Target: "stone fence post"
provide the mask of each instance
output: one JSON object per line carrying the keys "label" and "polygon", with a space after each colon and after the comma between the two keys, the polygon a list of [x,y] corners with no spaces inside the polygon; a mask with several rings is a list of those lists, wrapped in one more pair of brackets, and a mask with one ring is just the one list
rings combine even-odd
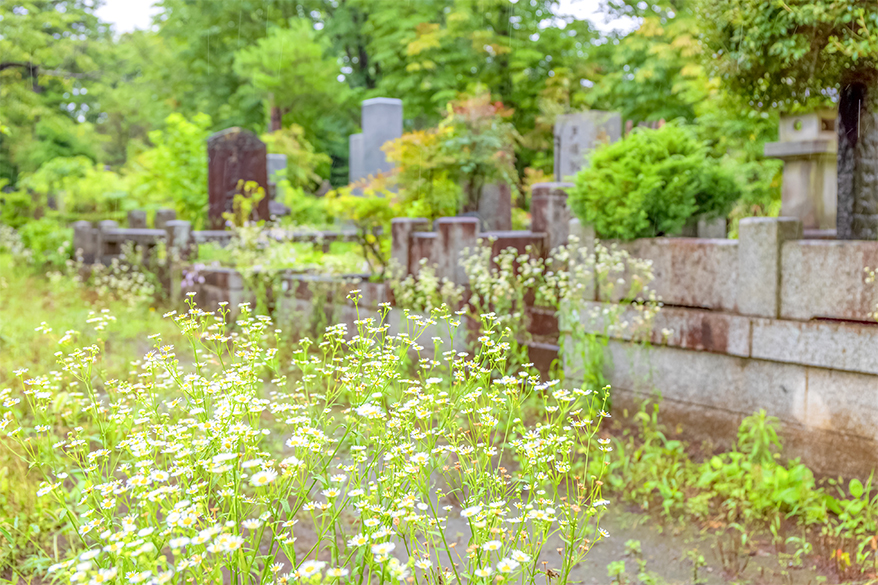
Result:
{"label": "stone fence post", "polygon": [[479,219],[474,217],[445,217],[437,219],[434,223],[434,228],[437,234],[437,240],[434,254],[438,267],[438,276],[446,278],[458,285],[468,285],[468,278],[465,270],[461,263],[464,249],[476,247],[479,234]]}
{"label": "stone fence post", "polygon": [[412,233],[420,231],[427,231],[429,228],[429,220],[425,218],[418,218],[398,217],[391,220],[391,236],[392,240],[391,249],[391,259],[399,263],[403,270],[402,277],[405,277],[409,272],[411,253],[411,241]]}
{"label": "stone fence post", "polygon": [[533,185],[531,203],[532,224],[531,231],[546,234],[547,251],[567,243],[569,235],[570,212],[567,203],[567,189],[573,187],[573,183],[553,183],[538,183]]}
{"label": "stone fence post", "polygon": [[106,235],[108,231],[118,229],[118,222],[111,220],[103,220],[98,222],[98,226],[96,231],[97,235],[95,262],[109,264],[110,259],[105,257],[107,255],[106,244]]}
{"label": "stone fence post", "polygon": [[127,214],[127,219],[128,227],[134,229],[147,229],[147,215],[145,210],[130,210]]}
{"label": "stone fence post", "polygon": [[739,227],[738,256],[738,271],[736,295],[736,305],[739,314],[770,318],[778,318],[780,313],[781,278],[782,268],[781,264],[783,243],[790,240],[801,239],[803,230],[802,222],[798,219],[785,217],[775,218],[763,218],[753,217],[740,220]]}
{"label": "stone fence post", "polygon": [[492,183],[483,186],[479,203],[478,214],[486,231],[508,231],[512,229],[511,215],[512,211],[512,199],[510,185],[503,183]]}
{"label": "stone fence post", "polygon": [[88,264],[92,264],[99,260],[99,244],[100,240],[98,232],[89,221],[82,220],[73,223],[74,232],[73,241],[74,254],[82,254],[83,263]]}
{"label": "stone fence post", "polygon": [[176,214],[175,210],[163,208],[156,211],[154,219],[154,225],[155,229],[166,229],[166,224],[170,221],[176,220]]}
{"label": "stone fence post", "polygon": [[181,259],[186,258],[189,254],[190,241],[192,232],[191,227],[191,222],[184,220],[171,220],[166,222],[165,227],[167,234],[167,243],[169,251],[173,250],[176,251]]}

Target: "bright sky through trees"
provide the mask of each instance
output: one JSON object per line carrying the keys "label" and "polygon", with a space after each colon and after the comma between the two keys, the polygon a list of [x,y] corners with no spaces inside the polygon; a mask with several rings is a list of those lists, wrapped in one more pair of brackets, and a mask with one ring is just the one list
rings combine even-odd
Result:
{"label": "bright sky through trees", "polygon": [[[152,6],[155,0],[106,0],[104,5],[98,10],[98,15],[106,21],[114,24],[117,33],[129,32],[135,29],[143,29],[149,26],[151,17],[159,11]],[[608,32],[615,29],[628,30],[634,27],[628,19],[617,19],[605,23],[605,15],[600,8],[601,0],[559,0],[559,12],[563,14],[569,14],[579,18],[591,20],[597,29]]]}

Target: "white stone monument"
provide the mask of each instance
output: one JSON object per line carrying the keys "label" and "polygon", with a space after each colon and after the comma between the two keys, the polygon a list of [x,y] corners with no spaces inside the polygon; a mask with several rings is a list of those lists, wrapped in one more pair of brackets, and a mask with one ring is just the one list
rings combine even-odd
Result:
{"label": "white stone monument", "polygon": [[622,132],[621,114],[614,112],[590,110],[583,112],[561,115],[557,117],[554,130],[554,166],[555,182],[561,182],[572,179],[581,169],[587,165],[590,152],[599,145],[615,142],[621,138]]}

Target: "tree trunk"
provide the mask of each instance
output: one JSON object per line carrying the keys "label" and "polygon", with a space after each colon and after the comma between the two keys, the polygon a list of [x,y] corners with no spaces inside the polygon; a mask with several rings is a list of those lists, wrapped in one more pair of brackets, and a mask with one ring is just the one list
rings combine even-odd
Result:
{"label": "tree trunk", "polygon": [[842,86],[839,98],[839,109],[837,121],[838,147],[837,161],[838,167],[838,189],[837,238],[846,240],[857,239],[878,240],[878,114],[875,110],[875,97],[878,92],[878,73],[874,70],[861,70],[852,75]]}
{"label": "tree trunk", "polygon": [[276,105],[273,94],[270,97],[270,119],[269,134],[282,129],[282,121],[283,113],[280,108]]}

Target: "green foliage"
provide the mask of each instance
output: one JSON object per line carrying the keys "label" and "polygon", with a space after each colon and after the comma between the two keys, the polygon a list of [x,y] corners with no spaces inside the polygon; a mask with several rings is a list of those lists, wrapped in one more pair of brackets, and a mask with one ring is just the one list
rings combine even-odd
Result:
{"label": "green foliage", "polygon": [[139,156],[135,164],[134,193],[140,196],[162,201],[173,201],[179,217],[191,221],[196,230],[205,223],[207,204],[207,150],[206,141],[211,123],[210,117],[205,114],[198,114],[190,120],[175,112],[166,118],[164,129],[150,132],[149,138],[155,146]]}
{"label": "green foliage", "polygon": [[330,156],[316,151],[314,146],[305,137],[304,129],[296,123],[286,128],[265,134],[261,137],[266,144],[269,153],[278,154],[283,154],[287,156],[287,167],[283,176],[291,187],[311,191],[319,187],[322,179],[319,170],[325,175],[331,162]]}
{"label": "green foliage", "polygon": [[573,210],[582,221],[594,225],[599,236],[626,240],[678,233],[692,218],[723,216],[741,195],[741,189],[732,175],[718,160],[707,156],[705,149],[693,136],[689,129],[676,124],[668,124],[657,130],[637,130],[616,143],[597,148],[592,155],[590,165],[578,174],[569,201]]}
{"label": "green foliage", "polygon": [[347,99],[347,86],[337,80],[337,68],[331,60],[324,57],[327,48],[318,37],[310,21],[302,19],[291,19],[288,28],[271,27],[267,35],[251,46],[245,47],[235,53],[233,68],[236,74],[249,82],[239,90],[245,93],[250,92],[269,103],[278,112],[272,112],[273,123],[280,122],[284,115],[290,113],[294,121],[314,134],[319,127],[319,117],[328,114]]}
{"label": "green foliage", "polygon": [[457,215],[459,208],[462,191],[458,183],[450,177],[450,167],[455,160],[446,154],[444,144],[451,130],[447,125],[425,130],[417,130],[405,133],[399,138],[385,145],[384,149],[388,160],[396,164],[396,172],[394,178],[399,188],[400,199],[404,204],[403,208],[409,217],[422,217],[432,220],[440,217]]}
{"label": "green foliage", "polygon": [[799,106],[812,107],[825,104],[837,93],[841,82],[866,74],[873,75],[878,63],[878,4],[854,0],[814,0],[795,2],[765,2],[761,0],[701,0],[698,5],[704,35],[703,40],[712,57],[709,63],[713,73],[722,79],[730,90],[745,97],[753,107],[786,110]]}
{"label": "green foliage", "polygon": [[395,178],[400,187],[401,199],[410,216],[422,216],[430,219],[455,214],[459,211],[477,211],[483,185],[495,182],[505,183],[514,187],[518,184],[513,146],[519,138],[516,130],[508,120],[511,111],[498,102],[491,102],[489,94],[480,93],[472,97],[464,96],[448,104],[446,115],[437,128],[411,132],[384,146],[388,159],[399,165]]}
{"label": "green foliage", "polygon": [[0,224],[16,228],[20,227],[32,219],[36,210],[36,206],[32,196],[26,192],[20,191],[14,191],[6,192],[0,191]]}
{"label": "green foliage", "polygon": [[389,237],[391,220],[398,215],[391,193],[387,191],[378,191],[373,188],[366,189],[363,195],[355,195],[350,188],[341,188],[326,195],[327,203],[332,215],[340,220],[348,222],[356,228],[358,242],[362,250],[362,254],[368,265],[370,273],[384,275],[389,259]]}
{"label": "green foliage", "polygon": [[97,220],[120,217],[123,212],[142,206],[146,201],[130,196],[129,178],[104,168],[83,157],[56,158],[45,163],[33,174],[23,175],[19,183],[21,187],[33,193],[40,205],[44,205],[50,196],[63,217],[86,217]]}
{"label": "green foliage", "polygon": [[97,109],[94,97],[79,91],[95,74],[97,63],[109,40],[109,29],[94,15],[95,3],[88,0],[72,0],[61,3],[50,0],[28,0],[23,2],[4,0],[0,5],[0,85],[0,101],[3,105],[3,123],[7,130],[0,136],[0,175],[14,181],[19,172],[32,172],[45,162],[55,157],[83,155],[96,158],[96,139],[87,113]]}
{"label": "green foliage", "polygon": [[72,238],[72,230],[61,226],[54,220],[46,217],[29,222],[21,227],[19,233],[23,244],[30,252],[30,264],[37,269],[53,268],[58,269],[64,267],[72,252],[71,242]]}
{"label": "green foliage", "polygon": [[283,220],[298,226],[308,226],[318,229],[331,226],[334,222],[333,211],[326,198],[309,194],[302,189],[291,186],[286,180],[281,180],[277,187],[282,194],[281,200],[290,210],[290,215]]}

